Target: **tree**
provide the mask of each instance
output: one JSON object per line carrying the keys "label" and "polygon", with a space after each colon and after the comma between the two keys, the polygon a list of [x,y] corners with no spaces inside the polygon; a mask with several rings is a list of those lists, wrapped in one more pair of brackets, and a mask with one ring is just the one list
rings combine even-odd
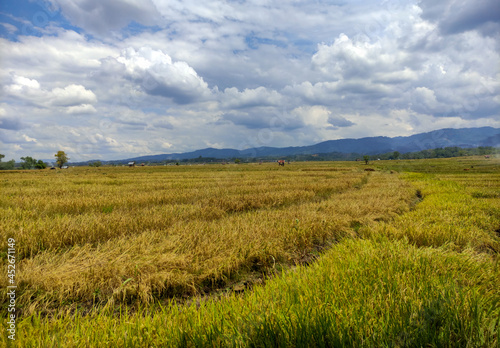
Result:
{"label": "tree", "polygon": [[48,166],[41,160],[37,160],[29,156],[25,156],[27,157],[21,157],[21,159],[23,162],[21,164],[21,168],[24,169],[44,169]]}
{"label": "tree", "polygon": [[60,169],[63,165],[69,161],[69,159],[64,151],[59,151],[55,154],[56,160],[56,162]]}
{"label": "tree", "polygon": [[29,156],[25,156],[27,157],[21,157],[22,162],[21,164],[21,168],[26,170],[35,168],[36,162],[37,164],[36,159],[33,158]]}
{"label": "tree", "polygon": [[15,160],[11,159],[13,160],[6,162],[1,162],[1,160],[6,156],[2,154],[0,154],[0,170],[7,170],[14,169],[15,165]]}
{"label": "tree", "polygon": [[235,164],[240,164],[241,160],[239,159],[235,159]]}
{"label": "tree", "polygon": [[90,161],[89,166],[94,167],[99,167],[103,164],[102,163],[101,161],[94,161],[96,162],[91,162]]}
{"label": "tree", "polygon": [[370,156],[366,155],[364,156],[363,157],[364,162],[365,160],[365,164],[368,164],[369,162],[369,157]]}
{"label": "tree", "polygon": [[35,168],[38,169],[45,169],[47,166],[48,165],[41,160],[37,160],[39,161],[35,164]]}
{"label": "tree", "polygon": [[393,158],[396,160],[398,160],[400,156],[400,152],[396,151],[394,151],[393,154]]}

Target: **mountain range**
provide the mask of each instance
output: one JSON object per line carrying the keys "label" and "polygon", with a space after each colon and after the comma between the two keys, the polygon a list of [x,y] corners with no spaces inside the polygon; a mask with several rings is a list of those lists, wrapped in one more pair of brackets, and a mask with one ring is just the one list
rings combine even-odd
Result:
{"label": "mountain range", "polygon": [[279,147],[259,147],[242,150],[206,148],[190,152],[143,156],[120,160],[119,162],[131,161],[142,162],[158,162],[172,160],[192,159],[201,157],[206,158],[226,159],[233,158],[249,158],[256,157],[260,158],[335,153],[354,153],[366,155],[373,155],[396,151],[401,153],[414,152],[431,149],[449,147],[473,148],[483,146],[500,147],[500,128],[486,127],[479,128],[444,129],[402,137],[368,137],[357,139],[349,139],[329,140],[314,145],[277,148]]}

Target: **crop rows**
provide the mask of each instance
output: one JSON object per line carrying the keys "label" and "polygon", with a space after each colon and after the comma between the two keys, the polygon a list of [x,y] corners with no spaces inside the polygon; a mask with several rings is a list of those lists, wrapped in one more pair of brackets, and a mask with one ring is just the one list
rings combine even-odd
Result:
{"label": "crop rows", "polygon": [[151,303],[157,299],[201,294],[245,280],[250,273],[264,275],[279,267],[307,262],[323,248],[347,236],[356,234],[359,227],[376,220],[386,220],[408,208],[414,193],[394,176],[367,173],[354,168],[319,165],[314,167],[297,164],[279,172],[272,166],[219,166],[218,170],[199,166],[185,169],[171,168],[111,168],[91,169],[73,168],[65,172],[23,172],[5,177],[1,223],[3,234],[16,239],[18,247],[20,295],[18,302],[27,313],[70,306],[74,308],[113,305],[117,303]]}
{"label": "crop rows", "polygon": [[363,171],[366,166],[353,163],[295,163],[284,168],[268,165],[242,165],[142,168],[73,168],[65,172],[18,172],[2,176],[0,231],[4,238],[15,237],[19,246],[18,303],[22,314],[18,327],[20,347],[57,346],[86,347],[100,346],[243,347],[266,346],[298,347],[361,346],[443,346],[498,347],[500,334],[500,269],[498,259],[500,251],[500,165],[475,158],[454,160],[378,161],[373,172]]}

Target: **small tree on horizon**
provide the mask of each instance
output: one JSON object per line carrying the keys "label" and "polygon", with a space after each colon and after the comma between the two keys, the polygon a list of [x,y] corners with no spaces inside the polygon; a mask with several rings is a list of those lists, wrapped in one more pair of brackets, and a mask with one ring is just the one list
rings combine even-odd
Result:
{"label": "small tree on horizon", "polygon": [[6,162],[2,162],[2,159],[6,157],[4,156],[6,155],[0,154],[0,170],[7,170],[14,169],[15,165],[15,160],[13,159],[10,161]]}
{"label": "small tree on horizon", "polygon": [[56,162],[59,168],[62,168],[63,165],[69,161],[69,159],[64,151],[59,151],[55,154],[56,160]]}
{"label": "small tree on horizon", "polygon": [[35,168],[38,169],[45,169],[47,167],[46,163],[41,160],[38,160],[35,165]]}
{"label": "small tree on horizon", "polygon": [[35,166],[37,162],[36,159],[33,158],[29,156],[25,156],[27,157],[21,157],[22,162],[21,164],[21,168],[25,170],[33,169]]}
{"label": "small tree on horizon", "polygon": [[370,156],[366,155],[364,156],[363,157],[364,162],[365,160],[365,164],[368,164],[369,162],[369,157]]}
{"label": "small tree on horizon", "polygon": [[102,162],[100,161],[94,161],[96,162],[91,162],[90,161],[89,166],[94,167],[98,167],[102,166]]}
{"label": "small tree on horizon", "polygon": [[36,159],[29,156],[25,156],[27,157],[21,157],[22,162],[21,164],[21,168],[26,170],[33,169],[44,169],[46,168],[46,164],[41,160],[36,161]]}

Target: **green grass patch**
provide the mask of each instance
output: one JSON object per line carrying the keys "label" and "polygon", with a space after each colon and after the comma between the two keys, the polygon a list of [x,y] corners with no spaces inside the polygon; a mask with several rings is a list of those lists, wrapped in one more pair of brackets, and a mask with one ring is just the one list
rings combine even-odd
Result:
{"label": "green grass patch", "polygon": [[388,241],[348,240],[332,248],[316,263],[309,267],[299,267],[267,282],[266,286],[258,286],[251,292],[240,295],[233,294],[218,300],[208,300],[181,306],[172,303],[152,313],[145,309],[135,313],[98,313],[88,316],[77,315],[46,320],[36,316],[24,319],[19,325],[20,340],[25,347],[55,345],[97,347],[102,345],[135,347],[154,346],[187,347],[315,347],[342,346],[456,346],[473,347],[496,346],[500,327],[500,276],[499,267],[487,257],[470,252],[458,253],[448,250],[429,248],[418,248],[404,241]]}

